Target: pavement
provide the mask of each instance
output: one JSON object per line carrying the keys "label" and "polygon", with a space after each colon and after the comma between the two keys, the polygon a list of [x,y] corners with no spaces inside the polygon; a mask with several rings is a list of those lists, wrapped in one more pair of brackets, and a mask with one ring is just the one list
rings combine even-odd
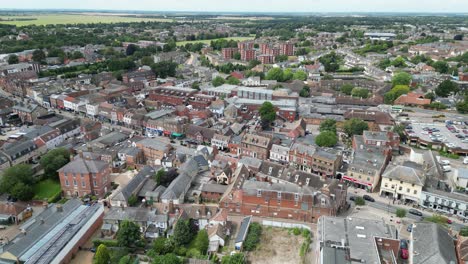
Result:
{"label": "pavement", "polygon": [[[423,214],[423,217],[407,213],[406,218],[410,220],[416,221],[420,221],[424,218],[431,217],[434,213],[427,211],[425,208],[417,206],[413,207],[413,206],[401,204],[396,201],[394,205],[393,199],[389,199],[381,196],[377,193],[369,193],[364,190],[357,188],[349,187],[348,192],[348,199],[352,196],[362,196],[365,194],[369,195],[375,199],[375,202],[366,201],[364,208],[371,207],[377,209],[382,213],[383,211],[387,215],[395,215],[398,208],[404,209],[408,212],[409,209],[415,209],[419,211]],[[454,222],[449,226],[453,229],[457,231],[467,225],[458,219],[454,217],[450,217],[443,215],[448,218]],[[355,204],[351,201],[350,201],[353,205]]]}

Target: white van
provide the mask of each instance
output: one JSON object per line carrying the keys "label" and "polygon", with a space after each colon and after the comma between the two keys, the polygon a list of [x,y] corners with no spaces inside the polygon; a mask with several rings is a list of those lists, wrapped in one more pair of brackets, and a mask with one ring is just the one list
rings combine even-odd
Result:
{"label": "white van", "polygon": [[450,172],[451,171],[451,167],[449,166],[442,166],[443,172]]}

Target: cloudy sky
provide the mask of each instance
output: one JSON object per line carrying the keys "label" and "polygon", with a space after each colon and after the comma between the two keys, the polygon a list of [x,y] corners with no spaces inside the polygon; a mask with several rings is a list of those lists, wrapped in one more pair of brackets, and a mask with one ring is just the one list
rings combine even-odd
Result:
{"label": "cloudy sky", "polygon": [[0,9],[70,9],[123,10],[169,11],[211,11],[252,12],[442,12],[463,12],[468,13],[468,0],[112,0],[114,1],[105,0],[0,0]]}

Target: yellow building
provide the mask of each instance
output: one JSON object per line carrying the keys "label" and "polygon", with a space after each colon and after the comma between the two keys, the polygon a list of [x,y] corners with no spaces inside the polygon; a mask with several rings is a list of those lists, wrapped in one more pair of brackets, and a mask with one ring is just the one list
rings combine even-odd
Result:
{"label": "yellow building", "polygon": [[423,185],[424,187],[424,178],[422,170],[419,169],[401,165],[395,166],[390,164],[382,175],[382,180],[380,188],[380,195],[385,196],[406,202],[419,203]]}

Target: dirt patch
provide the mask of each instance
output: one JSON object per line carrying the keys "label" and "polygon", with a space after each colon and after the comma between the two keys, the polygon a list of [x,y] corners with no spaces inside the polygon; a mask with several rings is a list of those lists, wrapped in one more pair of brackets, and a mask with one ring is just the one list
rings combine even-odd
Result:
{"label": "dirt patch", "polygon": [[283,229],[263,226],[263,228],[260,243],[255,251],[248,254],[248,262],[254,264],[282,264],[287,263],[296,264],[301,263],[300,250],[301,245],[304,239],[300,234],[296,236],[286,229]]}

